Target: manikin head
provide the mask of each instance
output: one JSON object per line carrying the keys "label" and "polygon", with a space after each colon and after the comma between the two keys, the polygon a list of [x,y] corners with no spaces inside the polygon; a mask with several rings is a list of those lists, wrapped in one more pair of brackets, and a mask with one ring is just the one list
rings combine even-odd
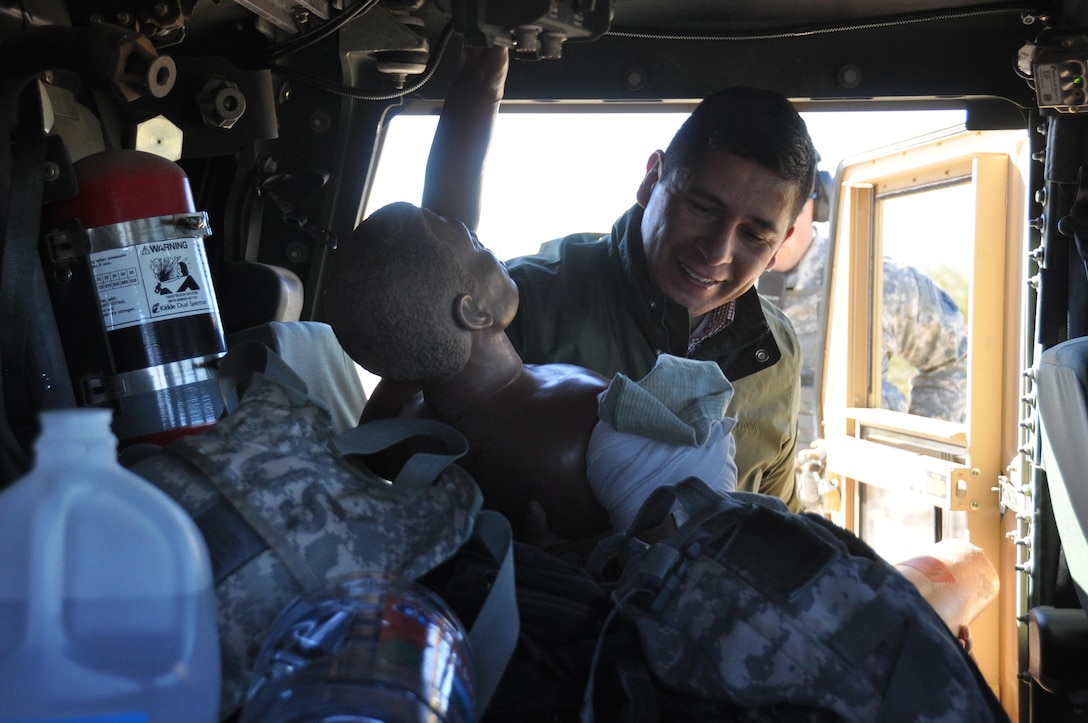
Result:
{"label": "manikin head", "polygon": [[437,215],[408,203],[393,203],[371,214],[333,255],[326,292],[327,317],[342,346],[354,360],[374,374],[394,380],[430,382],[450,379],[468,364],[474,332],[503,332],[517,311],[517,288],[503,267],[463,224]]}

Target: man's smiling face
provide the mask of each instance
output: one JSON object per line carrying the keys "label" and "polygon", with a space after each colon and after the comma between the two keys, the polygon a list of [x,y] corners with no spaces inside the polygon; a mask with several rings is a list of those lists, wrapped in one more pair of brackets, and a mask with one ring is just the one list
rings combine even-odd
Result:
{"label": "man's smiling face", "polygon": [[750,290],[764,270],[773,267],[779,247],[792,230],[799,184],[786,180],[752,160],[742,158],[728,152],[709,149],[691,169],[663,169],[661,151],[652,156],[637,196],[645,209],[641,229],[651,280],[668,298],[687,307],[693,320]]}

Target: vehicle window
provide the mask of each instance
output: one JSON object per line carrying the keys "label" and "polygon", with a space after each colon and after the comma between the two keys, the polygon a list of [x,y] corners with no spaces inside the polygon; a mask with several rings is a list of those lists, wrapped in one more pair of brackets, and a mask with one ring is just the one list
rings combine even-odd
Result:
{"label": "vehicle window", "polygon": [[[690,110],[685,106],[651,112],[563,110],[567,106],[536,104],[530,111],[521,106],[500,111],[486,163],[479,237],[501,259],[535,252],[542,242],[574,232],[608,232],[616,218],[634,202],[635,191],[645,171],[646,161],[654,150],[665,147]],[[933,111],[855,112],[802,112],[821,156],[821,169],[834,173],[842,157],[902,141],[929,132],[963,124],[964,112],[955,110]],[[403,200],[418,203],[422,197],[424,168],[438,118],[433,112],[425,115],[404,112],[389,121],[363,216],[390,202]]]}
{"label": "vehicle window", "polygon": [[[907,551],[946,537],[962,537],[984,547],[996,546],[997,509],[988,482],[1001,474],[1005,463],[999,456],[1003,364],[1011,363],[1002,340],[1020,325],[1019,288],[1007,285],[1005,260],[1023,256],[1015,230],[1023,213],[1023,181],[1011,172],[1027,142],[1024,132],[971,132],[932,140],[900,153],[866,155],[843,162],[831,313],[827,384],[824,403],[829,468],[845,482],[843,521],[889,559],[901,559]],[[950,363],[960,353],[962,364]]]}
{"label": "vehicle window", "polygon": [[[884,323],[883,333],[892,336],[883,343],[890,353],[882,379],[888,388],[883,394],[883,406],[924,416],[958,422],[963,422],[963,410],[939,396],[940,384],[966,392],[963,382],[957,382],[951,366],[951,357],[956,352],[957,332],[966,329],[973,251],[974,217],[964,209],[972,209],[974,191],[968,178],[945,180],[938,184],[877,196],[879,227],[883,257],[893,263],[882,268],[893,276],[883,280],[885,304],[891,306],[892,313],[916,313],[923,318],[897,318],[898,323]],[[912,395],[913,384],[925,387]]]}
{"label": "vehicle window", "polygon": [[[649,156],[656,149],[665,147],[691,109],[681,105],[672,110],[590,112],[561,104],[503,107],[496,123],[485,168],[478,238],[502,260],[536,252],[542,242],[575,232],[608,232],[615,219],[632,204]],[[853,154],[898,143],[936,130],[963,126],[965,112],[958,110],[931,111],[849,112],[802,112],[821,157],[820,167],[833,175],[841,159]],[[419,113],[406,110],[387,122],[362,216],[395,201],[421,202],[426,161],[438,119],[434,106],[424,106]],[[359,373],[369,395],[378,380],[364,370]],[[823,235],[828,233],[827,224],[818,224]]]}

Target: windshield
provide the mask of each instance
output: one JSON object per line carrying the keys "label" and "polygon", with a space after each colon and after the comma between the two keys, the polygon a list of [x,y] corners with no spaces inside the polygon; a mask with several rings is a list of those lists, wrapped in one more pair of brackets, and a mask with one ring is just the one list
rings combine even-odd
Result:
{"label": "windshield", "polygon": [[[656,149],[665,147],[688,113],[679,109],[675,112],[609,113],[573,112],[500,112],[486,162],[479,239],[501,259],[535,252],[542,242],[575,232],[608,232],[618,215],[632,205],[649,156]],[[834,112],[802,112],[821,157],[820,168],[834,175],[841,159],[848,156],[964,124],[965,113],[958,110],[936,111]],[[364,216],[393,201],[421,202],[426,158],[438,119],[435,115],[399,115],[390,121]]]}

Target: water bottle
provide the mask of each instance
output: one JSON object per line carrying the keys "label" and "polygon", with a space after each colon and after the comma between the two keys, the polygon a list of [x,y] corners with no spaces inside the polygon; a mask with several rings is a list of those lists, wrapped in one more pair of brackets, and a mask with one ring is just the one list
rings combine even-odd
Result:
{"label": "water bottle", "polygon": [[341,580],[328,592],[301,596],[286,607],[273,624],[259,655],[241,719],[242,723],[473,723],[474,671],[465,628],[441,598],[419,584],[382,573],[362,573]]}
{"label": "water bottle", "polygon": [[195,524],[171,498],[118,463],[110,410],[86,408],[43,412],[33,468],[0,495],[0,721],[90,721],[106,723],[212,723],[218,719],[220,672],[214,591],[207,549]]}

